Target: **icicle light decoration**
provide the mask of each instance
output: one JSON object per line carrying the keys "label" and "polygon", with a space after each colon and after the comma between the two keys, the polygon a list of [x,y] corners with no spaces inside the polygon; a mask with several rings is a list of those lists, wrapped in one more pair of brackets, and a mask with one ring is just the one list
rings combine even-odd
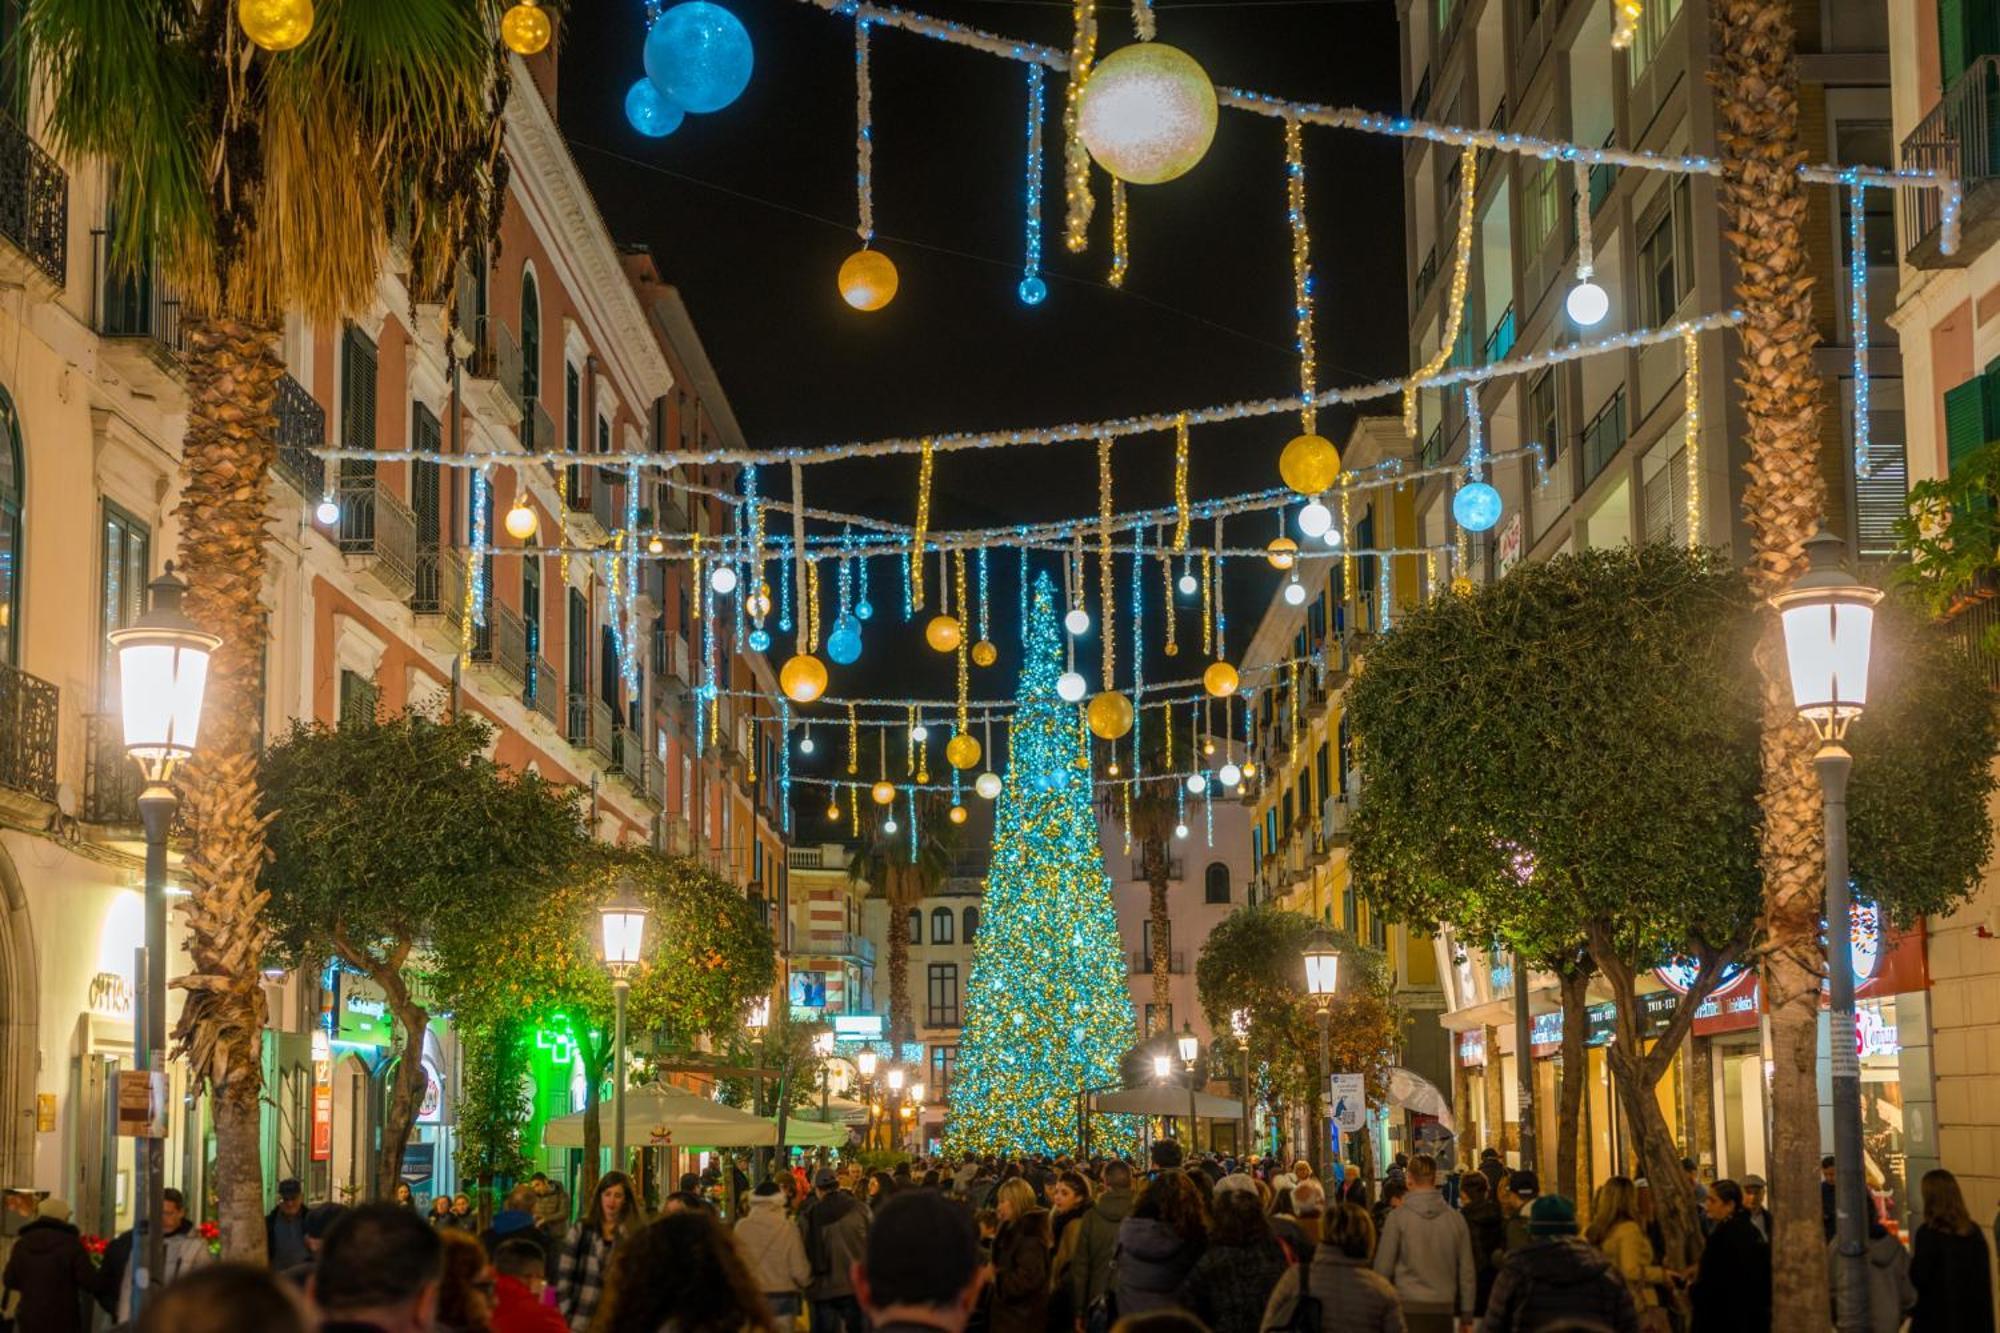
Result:
{"label": "icicle light decoration", "polygon": [[1477,187],[1478,148],[1468,145],[1460,153],[1460,214],[1457,232],[1453,275],[1447,298],[1445,326],[1438,347],[1405,385],[1402,392],[1403,419],[1406,436],[1414,442],[1418,434],[1417,406],[1420,382],[1437,374],[1449,361],[1461,327],[1469,282],[1475,227],[1475,201]]}
{"label": "icicle light decoration", "polygon": [[1300,395],[1305,404],[1300,412],[1301,434],[1316,435],[1316,361],[1313,322],[1313,282],[1310,263],[1310,244],[1306,216],[1305,179],[1302,152],[1302,128],[1298,118],[1288,116],[1284,123],[1288,221],[1291,230],[1296,348],[1299,358]]}
{"label": "icicle light decoration", "polygon": [[1088,246],[1088,226],[1095,208],[1090,179],[1091,161],[1078,131],[1081,94],[1095,60],[1096,38],[1095,0],[1073,0],[1074,30],[1070,55],[1064,114],[1066,221],[1066,245],[1070,251],[1080,253]]}
{"label": "icicle light decoration", "polygon": [[908,594],[906,602],[910,611],[924,609],[923,557],[930,519],[933,470],[933,452],[930,440],[926,439],[920,452],[916,518],[911,537],[908,565]]}

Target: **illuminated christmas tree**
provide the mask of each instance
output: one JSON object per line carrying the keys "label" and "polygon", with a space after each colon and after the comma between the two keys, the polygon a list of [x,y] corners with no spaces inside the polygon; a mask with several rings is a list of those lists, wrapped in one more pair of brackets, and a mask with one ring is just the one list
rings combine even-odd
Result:
{"label": "illuminated christmas tree", "polygon": [[1101,854],[1088,757],[1076,706],[1062,702],[1055,689],[1062,665],[1053,587],[1045,574],[1036,581],[1004,789],[998,799],[985,907],[969,975],[958,1067],[950,1092],[950,1150],[1007,1153],[1057,1152],[1075,1147],[1079,1091],[1119,1082],[1120,1059],[1136,1037],[1111,889]]}

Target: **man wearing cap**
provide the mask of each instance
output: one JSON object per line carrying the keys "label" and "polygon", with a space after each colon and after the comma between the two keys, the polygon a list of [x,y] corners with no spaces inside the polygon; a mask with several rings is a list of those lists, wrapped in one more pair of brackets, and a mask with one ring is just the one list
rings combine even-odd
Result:
{"label": "man wearing cap", "polygon": [[300,1182],[293,1177],[278,1182],[278,1204],[267,1213],[266,1220],[268,1262],[275,1271],[283,1272],[307,1261],[310,1255],[305,1242],[303,1196]]}
{"label": "man wearing cap", "polygon": [[894,1195],[876,1216],[861,1261],[853,1264],[850,1283],[874,1333],[963,1333],[977,1303],[988,1272],[982,1263],[977,1232],[970,1210],[934,1191],[919,1191]]}
{"label": "man wearing cap", "polygon": [[65,1200],[53,1196],[39,1201],[34,1219],[21,1228],[7,1260],[0,1288],[4,1288],[4,1304],[0,1304],[24,1333],[85,1333],[83,1298],[95,1282],[95,1269],[83,1246],[78,1229],[69,1222],[71,1208]]}
{"label": "man wearing cap", "polygon": [[1523,1169],[1510,1172],[1500,1198],[1501,1209],[1504,1217],[1505,1252],[1511,1253],[1525,1247],[1530,1241],[1527,1211],[1539,1194],[1539,1182],[1535,1171]]}
{"label": "man wearing cap", "polygon": [[802,1212],[800,1220],[806,1254],[813,1273],[807,1287],[812,1333],[864,1333],[865,1327],[853,1276],[868,1248],[870,1213],[850,1194],[840,1188],[838,1176],[832,1169],[823,1167],[815,1175],[816,1199]]}
{"label": "man wearing cap", "polygon": [[1767,1189],[1766,1181],[1760,1175],[1750,1174],[1745,1176],[1741,1182],[1744,1198],[1743,1210],[1750,1220],[1753,1226],[1768,1244],[1771,1236],[1771,1214],[1765,1204]]}
{"label": "man wearing cap", "polygon": [[1506,1330],[1554,1327],[1604,1328],[1615,1333],[1639,1333],[1639,1316],[1630,1288],[1607,1257],[1579,1236],[1574,1205],[1562,1195],[1536,1197],[1522,1212],[1529,1240],[1525,1247],[1509,1253],[1494,1283],[1482,1328],[1490,1333]]}

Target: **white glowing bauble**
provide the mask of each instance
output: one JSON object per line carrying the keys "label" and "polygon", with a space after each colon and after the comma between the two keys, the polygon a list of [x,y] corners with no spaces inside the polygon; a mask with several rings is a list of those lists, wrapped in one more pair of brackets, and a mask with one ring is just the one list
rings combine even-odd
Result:
{"label": "white glowing bauble", "polygon": [[1081,701],[1088,691],[1088,685],[1082,673],[1071,671],[1060,676],[1057,683],[1057,691],[1060,698],[1066,702],[1074,703]]}
{"label": "white glowing bauble", "polygon": [[1179,578],[1177,584],[1178,591],[1185,596],[1193,596],[1198,590],[1199,584],[1193,573],[1184,573]]}
{"label": "white glowing bauble", "polygon": [[1331,530],[1333,519],[1331,511],[1323,504],[1316,500],[1304,506],[1297,515],[1297,523],[1302,534],[1308,537],[1318,537]]}
{"label": "white glowing bauble", "polygon": [[714,592],[725,595],[734,591],[738,584],[738,576],[733,567],[728,565],[719,565],[711,572],[710,585]]}
{"label": "white glowing bauble", "polygon": [[1180,823],[1175,826],[1174,835],[1177,839],[1185,839],[1189,833],[1189,827],[1184,823]]}
{"label": "white glowing bauble", "polygon": [[1122,48],[1099,61],[1080,91],[1077,112],[1078,135],[1096,162],[1112,175],[1131,184],[1160,184],[1183,175],[1200,161],[1213,140],[1217,121],[1217,100],[1212,80],[1190,55],[1162,42],[1141,42]]}
{"label": "white glowing bauble", "polygon": [[1295,606],[1302,605],[1306,599],[1306,592],[1304,586],[1295,579],[1286,583],[1283,592],[1283,597],[1287,604]]}
{"label": "white glowing bauble", "polygon": [[1201,794],[1206,788],[1206,778],[1201,774],[1197,773],[1189,776],[1186,781],[1186,789],[1193,794]]}
{"label": "white glowing bauble", "polygon": [[1565,309],[1571,320],[1580,327],[1591,327],[1603,320],[1609,312],[1609,297],[1605,289],[1587,277],[1569,290],[1565,299]]}
{"label": "white glowing bauble", "polygon": [[1079,636],[1088,632],[1090,625],[1090,617],[1084,609],[1078,607],[1071,610],[1065,615],[1064,626],[1067,632],[1073,636]]}
{"label": "white glowing bauble", "polygon": [[924,742],[927,738],[927,728],[922,722],[910,727],[910,739],[914,742]]}
{"label": "white glowing bauble", "polygon": [[1328,548],[1339,549],[1343,544],[1343,538],[1339,527],[1329,527],[1321,539]]}
{"label": "white glowing bauble", "polygon": [[340,515],[340,507],[332,497],[326,497],[319,501],[314,512],[316,521],[322,525],[331,526],[338,522]]}
{"label": "white glowing bauble", "polygon": [[1218,773],[1218,778],[1225,787],[1234,788],[1239,784],[1242,778],[1242,771],[1234,762],[1224,763]]}
{"label": "white glowing bauble", "polygon": [[982,799],[993,800],[1001,793],[1002,782],[999,776],[990,771],[980,773],[974,784],[975,791]]}
{"label": "white glowing bauble", "polygon": [[886,819],[882,827],[884,833],[889,834],[894,834],[900,828],[893,816]]}
{"label": "white glowing bauble", "polygon": [[810,754],[814,752],[815,747],[815,743],[809,735],[801,738],[799,745],[799,751],[803,754]]}

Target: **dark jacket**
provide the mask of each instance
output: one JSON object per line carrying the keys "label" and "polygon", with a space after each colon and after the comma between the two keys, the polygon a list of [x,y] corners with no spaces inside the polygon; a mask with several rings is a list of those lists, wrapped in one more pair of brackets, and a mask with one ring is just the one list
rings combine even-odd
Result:
{"label": "dark jacket", "polygon": [[839,1190],[823,1194],[803,1212],[801,1220],[805,1250],[813,1275],[805,1294],[811,1299],[822,1299],[853,1295],[852,1267],[865,1257],[869,1218],[869,1210],[850,1194]]}
{"label": "dark jacket", "polygon": [[1481,1161],[1477,1169],[1487,1180],[1490,1186],[1489,1197],[1496,1200],[1504,1187],[1509,1172],[1499,1159],[1486,1159]]}
{"label": "dark jacket", "polygon": [[1460,1210],[1471,1234],[1476,1271],[1476,1313],[1484,1313],[1505,1247],[1505,1230],[1499,1204],[1489,1197],[1475,1202],[1468,1202]]}
{"label": "dark jacket", "polygon": [[4,1288],[21,1296],[15,1314],[15,1327],[26,1333],[83,1333],[86,1328],[83,1299],[93,1286],[96,1272],[81,1242],[79,1229],[70,1223],[39,1217],[22,1226],[11,1251],[4,1272]]}
{"label": "dark jacket", "polygon": [[992,1261],[994,1272],[988,1326],[992,1333],[1046,1333],[1048,1298],[1049,1231],[1047,1211],[1033,1208],[1018,1219],[1001,1224],[993,1240]]}
{"label": "dark jacket", "polygon": [[1193,1268],[1203,1249],[1202,1241],[1185,1239],[1161,1219],[1129,1216],[1119,1225],[1115,1269],[1117,1311],[1120,1318],[1173,1306],[1182,1283]]}
{"label": "dark jacket", "polygon": [[1715,1227],[1703,1246],[1697,1277],[1689,1289],[1693,1333],[1761,1333],[1771,1327],[1772,1278],[1770,1249],[1747,1214],[1740,1209]]}
{"label": "dark jacket", "polygon": [[1274,1235],[1286,1250],[1291,1263],[1303,1267],[1312,1263],[1316,1249],[1315,1240],[1307,1235],[1296,1217],[1287,1215],[1274,1215],[1269,1218]]}
{"label": "dark jacket", "polygon": [[305,1244],[304,1223],[308,1209],[302,1205],[298,1213],[288,1219],[276,1205],[266,1214],[267,1258],[273,1268],[281,1271],[308,1261],[312,1254]]}
{"label": "dark jacket", "polygon": [[1213,1333],[1257,1333],[1271,1295],[1288,1266],[1283,1250],[1274,1239],[1266,1238],[1244,1245],[1208,1244],[1179,1288],[1176,1302],[1202,1320]]}
{"label": "dark jacket", "polygon": [[1962,1236],[1926,1224],[1917,1229],[1910,1278],[1917,1291],[1917,1302],[1910,1324],[1910,1333],[1993,1333],[1995,1322],[1986,1241],[1976,1228]]}
{"label": "dark jacket", "polygon": [[523,1240],[534,1244],[543,1254],[545,1271],[551,1250],[549,1238],[537,1227],[533,1214],[524,1210],[504,1209],[494,1213],[491,1225],[479,1235],[478,1240],[490,1260],[496,1253],[499,1245],[511,1240]]}
{"label": "dark jacket", "polygon": [[1136,1200],[1130,1188],[1105,1191],[1074,1225],[1080,1228],[1071,1267],[1073,1301],[1079,1317],[1087,1315],[1091,1306],[1107,1289],[1120,1226],[1132,1211]]}
{"label": "dark jacket", "polygon": [[1292,1268],[1279,1280],[1260,1327],[1268,1333],[1289,1329],[1295,1316],[1301,1275],[1306,1279],[1308,1293],[1320,1304],[1321,1333],[1404,1333],[1406,1326],[1399,1298],[1392,1284],[1371,1269],[1367,1260],[1353,1258],[1329,1246],[1318,1247],[1311,1265]]}
{"label": "dark jacket", "polygon": [[1543,1237],[1508,1255],[1498,1272],[1481,1328],[1486,1333],[1530,1333],[1547,1326],[1600,1325],[1614,1333],[1639,1333],[1638,1314],[1630,1289],[1605,1256],[1577,1236]]}

